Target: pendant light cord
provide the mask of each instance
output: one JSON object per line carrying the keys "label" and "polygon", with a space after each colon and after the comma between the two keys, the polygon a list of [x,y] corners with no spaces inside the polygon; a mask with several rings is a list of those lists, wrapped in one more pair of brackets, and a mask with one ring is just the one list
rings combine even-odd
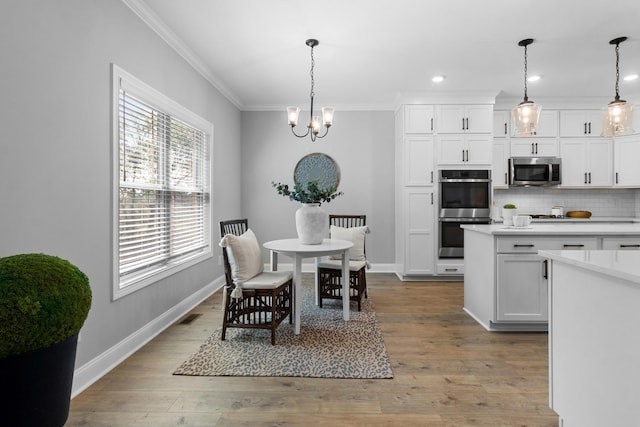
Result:
{"label": "pendant light cord", "polygon": [[310,71],[311,83],[310,97],[313,98],[314,96],[314,82],[315,84],[314,77],[314,70],[315,62],[313,52],[313,45],[311,48],[311,67]]}
{"label": "pendant light cord", "polygon": [[527,68],[528,70],[527,64],[528,66],[527,59],[527,45],[525,45],[524,48],[524,101],[526,102],[528,101],[527,90]]}
{"label": "pendant light cord", "polygon": [[615,51],[616,53],[616,73],[615,94],[615,101],[619,101],[620,97],[619,96],[619,43],[616,43]]}

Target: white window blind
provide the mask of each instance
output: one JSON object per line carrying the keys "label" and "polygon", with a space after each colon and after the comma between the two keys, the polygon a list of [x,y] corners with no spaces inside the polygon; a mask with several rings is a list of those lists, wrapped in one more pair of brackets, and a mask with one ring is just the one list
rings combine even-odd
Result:
{"label": "white window blind", "polygon": [[[133,285],[133,290],[158,280],[169,271],[173,272],[182,265],[202,256],[211,254],[210,201],[210,160],[209,145],[210,133],[192,124],[202,119],[188,120],[189,114],[179,106],[138,82],[129,85],[126,77],[121,76],[118,80],[118,205],[117,226],[118,291]],[[170,110],[181,113],[187,120]]]}

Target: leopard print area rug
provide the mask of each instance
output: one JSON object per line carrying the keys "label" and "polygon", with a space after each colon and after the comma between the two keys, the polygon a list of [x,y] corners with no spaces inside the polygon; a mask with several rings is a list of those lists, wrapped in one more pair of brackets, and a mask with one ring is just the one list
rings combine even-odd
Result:
{"label": "leopard print area rug", "polygon": [[301,333],[295,336],[287,318],[277,329],[275,346],[270,345],[270,331],[233,328],[227,329],[226,340],[221,340],[221,328],[217,329],[202,345],[199,350],[186,361],[175,371],[173,375],[206,376],[264,376],[332,378],[361,378],[372,379],[393,377],[382,335],[370,300],[364,299],[361,312],[356,309],[355,303],[351,303],[350,320],[346,323],[342,318],[342,302],[337,300],[324,300],[322,309],[315,305],[312,284],[303,284],[303,303],[301,313]]}

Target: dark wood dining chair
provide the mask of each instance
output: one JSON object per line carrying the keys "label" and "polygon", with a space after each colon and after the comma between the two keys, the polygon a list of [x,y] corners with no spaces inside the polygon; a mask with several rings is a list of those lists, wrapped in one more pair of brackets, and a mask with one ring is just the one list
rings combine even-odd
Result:
{"label": "dark wood dining chair", "polygon": [[[262,265],[261,249],[254,234],[249,228],[247,218],[234,220],[220,221],[221,246],[223,254],[225,275],[223,327],[221,339],[225,341],[227,328],[242,328],[269,329],[271,333],[271,344],[275,346],[276,329],[287,316],[292,324],[292,272],[286,271],[266,272],[256,265]],[[247,254],[253,254],[253,259],[248,259]],[[252,272],[251,265],[255,267]]]}
{"label": "dark wood dining chair", "polygon": [[[349,252],[349,300],[357,302],[358,311],[361,311],[362,297],[367,298],[366,274],[367,264],[365,248],[365,235],[368,231],[366,224],[366,215],[329,215],[330,232],[332,232],[330,237],[351,240],[355,245]],[[341,282],[342,272],[340,259],[329,259],[321,261],[318,265],[318,295],[319,307],[323,307],[323,299],[342,299],[342,287]]]}

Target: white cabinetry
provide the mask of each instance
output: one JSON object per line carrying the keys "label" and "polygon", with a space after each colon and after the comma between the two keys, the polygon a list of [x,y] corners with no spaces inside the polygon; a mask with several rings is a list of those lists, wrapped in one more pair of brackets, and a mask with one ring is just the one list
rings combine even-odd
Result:
{"label": "white cabinetry", "polygon": [[434,273],[434,258],[435,250],[434,231],[433,229],[435,222],[434,214],[435,210],[433,189],[425,188],[408,188],[404,190],[404,199],[405,203],[404,210],[406,229],[404,254],[405,252],[405,260],[403,270],[403,275],[421,275]]}
{"label": "white cabinetry", "polygon": [[511,157],[558,157],[558,143],[557,139],[528,138],[511,138]]}
{"label": "white cabinetry", "polygon": [[509,137],[510,133],[510,111],[499,110],[501,111],[494,111],[493,120],[493,136],[497,138],[504,138]]}
{"label": "white cabinetry", "polygon": [[564,110],[560,112],[560,137],[582,137],[587,136],[600,137],[602,133],[602,121],[603,113],[599,110]]}
{"label": "white cabinetry", "polygon": [[438,105],[436,109],[437,124],[436,129],[438,134],[455,133],[482,133],[491,134],[493,129],[493,105]]}
{"label": "white cabinetry", "polygon": [[437,147],[438,152],[437,159],[438,164],[443,165],[490,165],[492,161],[492,141],[493,139],[491,135],[466,135],[460,134],[456,135],[453,134],[449,135],[442,135],[438,136]]}
{"label": "white cabinetry", "polygon": [[511,321],[520,322],[524,321],[535,322],[544,322],[548,321],[547,296],[547,279],[545,269],[544,259],[536,254],[497,254],[497,321]]}
{"label": "white cabinetry", "polygon": [[565,237],[558,238],[542,237],[506,237],[497,239],[496,322],[548,322],[547,291],[547,266],[543,257],[537,255],[538,250],[580,250],[597,249],[598,243],[597,238]]}
{"label": "white cabinetry", "polygon": [[434,107],[430,105],[406,105],[401,108],[396,116],[396,273],[403,279],[408,279],[412,276],[431,275],[435,274],[435,208],[434,181],[435,177],[434,162],[434,138],[432,134],[434,123],[433,117]]}
{"label": "white cabinetry", "polygon": [[557,137],[559,132],[559,115],[558,111],[554,110],[545,110],[543,109],[540,114],[539,122],[536,130],[533,136],[540,137]]}
{"label": "white cabinetry", "polygon": [[492,179],[492,188],[508,188],[508,160],[510,155],[509,140],[502,138],[495,138],[493,144]]}
{"label": "white cabinetry", "polygon": [[404,137],[404,148],[403,152],[404,162],[404,186],[430,186],[434,184],[434,163],[433,159],[434,151],[434,142],[433,137],[426,136],[420,137],[414,136]]}
{"label": "white cabinetry", "polygon": [[434,107],[431,105],[404,105],[404,134],[412,134],[433,133],[434,129]]}
{"label": "white cabinetry", "polygon": [[640,250],[640,237],[635,236],[633,237],[604,237],[602,241],[602,250]]}
{"label": "white cabinetry", "polygon": [[[640,186],[640,168],[638,165],[638,159],[640,159],[640,135],[629,135],[631,136],[616,137],[614,140],[614,164],[615,178],[614,185],[620,187],[636,187]],[[640,122],[635,125],[640,127]]]}
{"label": "white cabinetry", "polygon": [[613,183],[613,174],[612,170],[613,162],[613,149],[611,139],[598,138],[596,139],[563,139],[560,144],[561,149],[562,167],[562,187],[610,187]]}

